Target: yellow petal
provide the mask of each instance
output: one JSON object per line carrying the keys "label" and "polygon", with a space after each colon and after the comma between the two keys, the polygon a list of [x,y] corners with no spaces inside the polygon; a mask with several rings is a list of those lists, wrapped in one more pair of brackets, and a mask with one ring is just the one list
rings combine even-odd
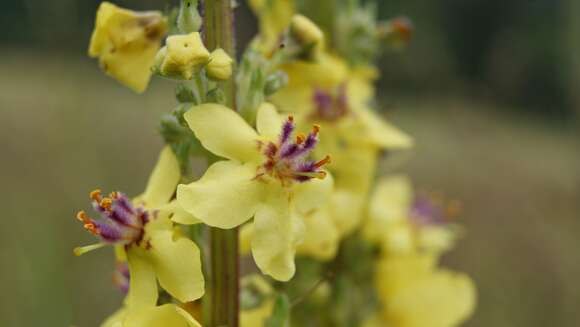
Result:
{"label": "yellow petal", "polygon": [[140,201],[144,202],[145,206],[149,208],[157,208],[168,203],[174,194],[181,177],[179,163],[172,150],[168,145],[161,152],[156,165],[151,174],[144,193],[138,197]]}
{"label": "yellow petal", "polygon": [[242,225],[239,232],[239,244],[240,254],[245,255],[249,254],[251,251],[251,241],[253,236],[253,232],[254,228],[253,223],[248,223],[243,225]]}
{"label": "yellow petal", "polygon": [[143,249],[132,245],[127,252],[127,256],[130,274],[130,283],[129,290],[126,301],[128,307],[132,309],[154,306],[157,302],[158,292],[154,269],[152,265],[147,259],[147,255]]}
{"label": "yellow petal", "polygon": [[151,307],[138,310],[131,310],[126,319],[124,327],[161,327],[159,326],[168,327],[201,327],[201,325],[197,322],[187,313],[173,304],[167,304],[157,307]]}
{"label": "yellow petal", "polygon": [[257,130],[261,137],[270,140],[277,140],[281,132],[282,125],[284,120],[281,115],[277,112],[275,106],[269,103],[262,103],[258,109],[257,116],[256,124]]}
{"label": "yellow petal", "polygon": [[293,186],[294,197],[293,198],[293,202],[299,213],[306,213],[312,210],[319,208],[327,202],[333,190],[334,182],[332,175],[329,173],[322,179],[315,178],[303,183],[298,183]]}
{"label": "yellow petal", "polygon": [[407,221],[414,196],[410,180],[405,175],[395,175],[382,178],[377,185],[370,202],[368,218],[365,225],[364,231],[364,235],[370,242],[377,242],[382,239],[390,225],[395,223]]}
{"label": "yellow petal", "polygon": [[387,301],[395,296],[399,293],[415,284],[419,281],[427,278],[434,272],[437,261],[437,257],[428,253],[411,253],[407,255],[388,256],[382,259],[377,266],[376,273],[377,290],[382,297]]}
{"label": "yellow petal", "polygon": [[149,81],[151,74],[150,70],[161,41],[167,30],[167,22],[160,12],[135,12],[121,8],[104,1],[99,8],[88,54],[92,57],[99,57],[100,63],[105,72],[127,86],[138,92],[144,91]]}
{"label": "yellow petal", "polygon": [[362,107],[355,111],[357,116],[366,127],[361,135],[365,139],[361,139],[361,143],[365,141],[387,150],[407,149],[412,147],[414,143],[411,137],[396,127],[380,117],[370,109]]}
{"label": "yellow petal", "polygon": [[202,104],[191,109],[183,116],[197,137],[205,148],[215,154],[222,157],[243,162],[255,160],[260,156],[257,145],[258,135],[239,115],[232,110],[224,106],[217,104]]}
{"label": "yellow petal", "polygon": [[117,311],[105,320],[100,326],[101,327],[123,327],[123,323],[127,315],[128,310],[126,308],[122,308]]}
{"label": "yellow petal", "polygon": [[166,211],[171,213],[171,220],[176,223],[187,225],[199,224],[201,221],[182,208],[177,201],[178,200],[173,200],[165,206],[159,209],[162,211]]}
{"label": "yellow petal", "polygon": [[341,237],[348,235],[354,231],[360,224],[362,220],[365,207],[365,201],[366,197],[362,196],[359,192],[355,192],[344,189],[336,189],[331,196],[329,208],[332,217]]}
{"label": "yellow petal", "polygon": [[241,310],[240,315],[240,327],[263,327],[266,321],[272,314],[273,307],[274,305],[273,300],[270,299],[265,301],[258,307],[246,310]]}
{"label": "yellow petal", "polygon": [[261,200],[264,187],[263,183],[254,179],[256,166],[244,165],[231,161],[221,161],[211,165],[201,179],[188,185],[179,185],[177,193],[177,200],[182,208],[208,225],[221,228],[232,228],[242,224],[253,216]]}
{"label": "yellow petal", "polygon": [[466,320],[473,312],[476,300],[475,287],[470,278],[466,275],[443,270],[439,270],[428,277],[412,285],[393,296],[388,303],[386,314],[389,320],[398,322],[398,326],[413,327],[420,327],[427,326],[440,327],[457,326]]}
{"label": "yellow petal", "polygon": [[301,218],[288,207],[288,203],[284,197],[272,198],[267,204],[261,206],[256,213],[254,220],[254,230],[251,243],[253,256],[257,265],[263,273],[271,276],[275,279],[281,281],[287,281],[292,278],[295,272],[295,267],[294,258],[297,246],[302,240],[304,233],[304,224]]}
{"label": "yellow petal", "polygon": [[181,237],[174,240],[172,230],[156,231],[151,235],[151,248],[147,250],[148,255],[151,261],[160,284],[166,291],[181,302],[187,302],[195,300],[201,297],[204,293],[204,279],[201,267],[201,261],[199,248],[189,239]]}
{"label": "yellow petal", "polygon": [[330,215],[329,208],[325,207],[315,211],[309,214],[304,217],[305,231],[304,241],[299,245],[297,253],[301,255],[307,255],[319,260],[326,261],[335,257],[338,248],[339,238],[339,233]]}
{"label": "yellow petal", "polygon": [[229,55],[221,48],[213,51],[210,56],[210,60],[206,67],[207,73],[209,77],[219,80],[226,80],[230,78],[232,74],[232,67],[233,61]]}

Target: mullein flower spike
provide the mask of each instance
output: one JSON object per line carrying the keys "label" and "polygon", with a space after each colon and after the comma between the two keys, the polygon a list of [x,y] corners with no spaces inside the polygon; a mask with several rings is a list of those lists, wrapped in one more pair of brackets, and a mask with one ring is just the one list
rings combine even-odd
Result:
{"label": "mullein flower spike", "polygon": [[229,160],[219,161],[211,166],[202,178],[188,185],[179,185],[177,192],[177,200],[184,209],[208,225],[227,229],[241,225],[253,217],[253,230],[251,243],[252,253],[258,267],[265,273],[278,280],[289,280],[295,273],[294,256],[298,245],[302,240],[304,233],[303,215],[324,204],[332,188],[332,179],[323,168],[330,160],[329,156],[317,161],[308,158],[318,142],[319,127],[315,126],[308,135],[299,134],[293,137],[295,126],[293,118],[289,117],[284,121],[272,105],[265,103],[259,108],[257,118],[257,131],[250,127],[237,113],[221,105],[207,104],[194,107],[184,115],[190,127],[205,148],[215,154]]}

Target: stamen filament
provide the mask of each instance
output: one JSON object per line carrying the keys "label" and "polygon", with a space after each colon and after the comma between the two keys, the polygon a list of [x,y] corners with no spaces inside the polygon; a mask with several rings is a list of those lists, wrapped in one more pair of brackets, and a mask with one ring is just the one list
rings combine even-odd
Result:
{"label": "stamen filament", "polygon": [[73,250],[74,255],[76,256],[80,256],[86,253],[103,247],[107,245],[106,243],[98,243],[94,244],[80,247],[75,247]]}

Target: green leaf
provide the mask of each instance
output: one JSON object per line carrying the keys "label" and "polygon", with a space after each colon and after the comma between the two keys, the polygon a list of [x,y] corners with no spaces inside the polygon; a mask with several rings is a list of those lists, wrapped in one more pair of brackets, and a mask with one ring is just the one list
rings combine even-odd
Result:
{"label": "green leaf", "polygon": [[290,327],[290,313],[291,307],[289,299],[287,295],[283,293],[277,294],[274,304],[273,311],[271,317],[267,319],[265,323],[265,327]]}

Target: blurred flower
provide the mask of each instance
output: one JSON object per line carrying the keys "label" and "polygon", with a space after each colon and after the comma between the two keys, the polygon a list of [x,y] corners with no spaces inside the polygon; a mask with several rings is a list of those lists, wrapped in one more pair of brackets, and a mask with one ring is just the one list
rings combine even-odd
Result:
{"label": "blurred flower", "polygon": [[421,195],[415,195],[410,182],[406,176],[396,175],[381,179],[377,186],[370,203],[368,219],[363,229],[364,235],[370,242],[381,243],[384,251],[392,253],[407,253],[415,251],[428,251],[435,254],[439,254],[451,248],[457,236],[457,228],[449,223],[456,210],[454,201],[445,207],[436,203],[435,200]]}
{"label": "blurred flower", "polygon": [[285,29],[288,27],[295,12],[295,7],[294,0],[250,0],[249,3],[251,7],[258,17],[260,26],[259,30],[260,36],[260,42],[267,51],[271,51],[277,48],[281,42],[281,36]]}
{"label": "blurred flower", "polygon": [[188,185],[179,185],[177,192],[177,199],[182,207],[208,225],[221,228],[234,228],[254,217],[254,230],[251,244],[253,256],[259,268],[276,279],[285,281],[291,278],[295,271],[294,256],[296,247],[302,239],[305,226],[300,215],[322,205],[332,190],[332,181],[322,168],[329,162],[329,156],[317,162],[307,159],[318,143],[319,127],[315,126],[307,136],[299,134],[293,139],[295,124],[291,116],[284,122],[271,104],[264,104],[259,108],[257,118],[257,132],[232,110],[218,104],[204,104],[193,108],[183,116],[203,146],[213,153],[230,160],[219,161],[211,166],[201,179]]}
{"label": "blurred flower", "polygon": [[99,7],[89,49],[89,56],[98,57],[103,70],[126,86],[140,93],[145,90],[149,82],[151,73],[150,69],[154,61],[155,56],[160,46],[161,41],[167,31],[167,22],[160,12],[136,12],[120,8],[108,2],[103,2]]}
{"label": "blurred flower", "polygon": [[266,320],[271,316],[274,304],[274,291],[272,287],[265,279],[258,275],[250,275],[244,277],[241,281],[241,298],[240,321],[240,327],[259,327],[264,326]]}
{"label": "blurred flower", "polygon": [[155,60],[156,64],[155,68],[161,75],[188,80],[192,79],[194,71],[201,66],[207,64],[210,58],[210,54],[203,43],[199,32],[193,32],[186,35],[173,35],[167,38],[165,47],[160,50]]}
{"label": "blurred flower", "polygon": [[329,169],[336,178],[336,188],[342,191],[341,195],[354,195],[348,198],[355,207],[349,208],[352,216],[334,215],[342,235],[350,233],[357,227],[362,219],[364,200],[372,185],[380,152],[386,150],[406,149],[413,145],[411,138],[382,119],[368,107],[374,95],[373,81],[377,73],[372,67],[352,69],[342,60],[329,54],[323,54],[318,63],[296,62],[287,64],[282,67],[289,77],[289,85],[272,96],[271,100],[284,112],[295,113],[297,121],[307,123],[317,123],[324,129],[327,136],[321,142],[315,153],[329,153],[333,158],[333,164]]}
{"label": "blurred flower", "polygon": [[200,298],[204,292],[204,279],[201,269],[200,252],[197,246],[190,240],[175,234],[170,218],[174,213],[185,214],[175,210],[175,201],[170,202],[180,178],[179,165],[171,149],[167,146],[162,152],[144,193],[132,202],[123,194],[114,192],[104,198],[99,190],[90,193],[94,208],[104,219],[97,220],[90,218],[82,211],[77,215],[87,230],[102,239],[101,243],[75,249],[75,254],[79,255],[108,244],[115,245],[117,249],[124,249],[130,272],[130,284],[127,299],[127,305],[132,308],[156,305],[158,292],[157,281],[172,296],[183,302],[191,301]]}
{"label": "blurred flower", "polygon": [[232,67],[233,61],[231,57],[222,49],[216,49],[210,54],[209,62],[206,67],[208,76],[215,79],[220,80],[226,80],[230,78],[232,74]]}
{"label": "blurred flower", "polygon": [[382,259],[378,266],[376,278],[380,299],[383,305],[382,318],[387,325],[393,325],[399,327],[448,327],[457,326],[466,320],[474,311],[476,300],[476,292],[474,283],[467,275],[450,271],[445,269],[436,268],[436,259],[434,255],[413,253],[409,255],[388,256]]}

